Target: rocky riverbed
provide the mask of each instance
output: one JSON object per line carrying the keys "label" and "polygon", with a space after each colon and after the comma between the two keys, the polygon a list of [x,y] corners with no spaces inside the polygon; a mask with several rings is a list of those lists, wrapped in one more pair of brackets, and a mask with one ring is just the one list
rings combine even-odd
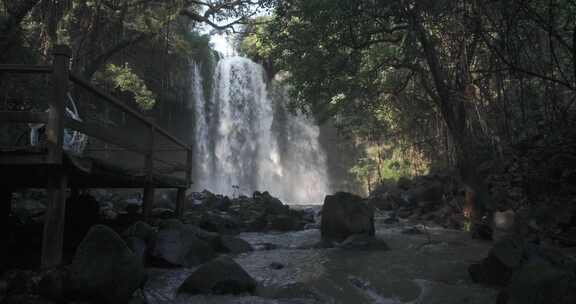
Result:
{"label": "rocky riverbed", "polygon": [[[266,192],[232,199],[207,192],[191,194],[183,219],[174,219],[170,209],[157,208],[148,224],[141,221],[136,204],[126,204],[124,213],[111,208],[102,213],[102,197],[83,199],[99,203],[100,222],[93,226],[78,220],[71,223],[87,230],[71,253],[66,266],[48,271],[20,270],[5,271],[0,280],[0,296],[2,303],[134,303],[415,303],[533,303],[573,303],[576,288],[576,262],[568,250],[561,251],[514,234],[513,229],[496,242],[480,238],[472,238],[470,233],[448,225],[437,216],[437,221],[424,220],[426,213],[436,214],[440,209],[422,209],[424,198],[400,198],[408,202],[398,208],[378,207],[403,201],[365,199],[344,192],[327,196],[323,206],[287,206]],[[397,216],[403,210],[408,210],[416,216]],[[40,205],[34,211],[34,218],[41,217]],[[424,190],[422,196],[437,195]]]}
{"label": "rocky riverbed", "polygon": [[238,236],[250,244],[257,250],[235,256],[234,260],[246,270],[258,283],[255,294],[243,296],[186,295],[177,293],[178,287],[193,270],[175,269],[170,270],[149,269],[149,280],[143,292],[151,303],[367,303],[496,303],[497,290],[472,283],[467,271],[469,265],[487,255],[490,249],[490,243],[471,239],[467,233],[439,228],[425,228],[403,221],[393,224],[385,224],[388,215],[380,214],[376,219],[376,237],[388,243],[390,250],[363,250],[339,248],[314,248],[321,238],[320,229],[309,229],[295,232],[243,233]]}

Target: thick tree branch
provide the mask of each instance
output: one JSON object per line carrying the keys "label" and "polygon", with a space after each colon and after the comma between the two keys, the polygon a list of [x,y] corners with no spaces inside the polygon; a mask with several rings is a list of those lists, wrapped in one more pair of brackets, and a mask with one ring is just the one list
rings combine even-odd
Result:
{"label": "thick tree branch", "polygon": [[142,33],[137,36],[131,39],[127,39],[115,45],[109,49],[105,51],[100,55],[90,62],[84,70],[82,75],[87,79],[91,79],[93,75],[97,72],[100,67],[104,64],[113,56],[119,52],[126,48],[137,44],[153,37],[155,35],[148,33]]}

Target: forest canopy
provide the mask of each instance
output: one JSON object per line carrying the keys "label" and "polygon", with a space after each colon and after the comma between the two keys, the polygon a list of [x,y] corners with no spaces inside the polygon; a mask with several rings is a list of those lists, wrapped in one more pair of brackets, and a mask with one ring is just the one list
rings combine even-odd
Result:
{"label": "forest canopy", "polygon": [[242,44],[245,53],[255,58],[268,58],[273,61],[276,70],[287,71],[289,83],[293,86],[294,106],[311,112],[320,120],[332,120],[346,133],[380,151],[359,167],[370,168],[356,171],[381,179],[384,171],[389,169],[381,159],[409,160],[413,170],[431,165],[437,167],[457,167],[470,184],[478,183],[478,165],[487,160],[498,158],[518,145],[538,138],[551,140],[564,130],[573,129],[575,120],[576,80],[576,2],[567,0],[497,1],[472,0],[454,1],[412,1],[290,0],[278,2],[272,17],[254,23]]}

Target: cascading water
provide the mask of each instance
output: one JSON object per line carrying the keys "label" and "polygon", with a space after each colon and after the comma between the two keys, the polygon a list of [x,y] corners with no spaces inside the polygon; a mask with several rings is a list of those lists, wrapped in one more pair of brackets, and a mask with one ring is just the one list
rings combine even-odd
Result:
{"label": "cascading water", "polygon": [[196,123],[195,136],[196,186],[198,190],[207,189],[213,192],[231,195],[248,194],[256,190],[267,191],[288,203],[321,203],[325,194],[329,192],[325,156],[318,142],[319,128],[304,116],[288,114],[283,105],[287,96],[282,88],[276,98],[271,98],[265,80],[265,73],[262,67],[246,58],[238,57],[229,57],[219,61],[214,74],[214,87],[211,99],[205,100],[202,88],[202,81],[198,66],[194,65],[194,92]]}

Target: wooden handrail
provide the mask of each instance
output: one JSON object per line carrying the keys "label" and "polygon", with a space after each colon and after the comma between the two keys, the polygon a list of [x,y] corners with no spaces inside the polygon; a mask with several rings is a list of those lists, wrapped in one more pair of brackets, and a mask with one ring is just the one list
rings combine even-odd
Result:
{"label": "wooden handrail", "polygon": [[142,154],[146,154],[147,152],[146,146],[134,139],[129,137],[124,131],[97,124],[78,121],[71,118],[65,118],[65,127],[82,133],[91,137],[96,138],[107,143],[118,146],[126,150]]}
{"label": "wooden handrail", "polygon": [[38,112],[16,111],[0,111],[0,121],[4,122],[17,123],[46,123],[48,119],[48,112]]}
{"label": "wooden handrail", "polygon": [[30,65],[10,64],[0,64],[0,72],[17,73],[27,73],[44,74],[48,74],[53,72],[53,67],[50,65]]}
{"label": "wooden handrail", "polygon": [[[155,149],[151,148],[150,152],[134,142],[125,142],[118,136],[112,136],[114,132],[104,132],[95,125],[72,120],[67,118],[55,117],[54,114],[39,112],[25,112],[5,111],[0,113],[0,120],[8,122],[39,122],[51,124],[52,134],[57,129],[62,129],[52,125],[66,124],[68,127],[87,134],[120,146],[132,151],[142,153],[153,159]],[[91,83],[72,73],[63,67],[68,65],[63,61],[58,63],[60,68],[56,76],[57,83],[66,81],[58,77],[58,75],[66,75],[69,80],[92,93],[143,123],[149,128],[153,130],[152,134],[156,133],[166,138],[171,142],[182,148],[181,151],[186,152],[186,179],[188,184],[191,185],[191,172],[187,172],[192,169],[192,148],[159,126],[154,122],[137,111],[129,107],[123,102],[98,88]],[[27,74],[48,74],[55,73],[55,65],[0,64],[0,72]],[[60,160],[59,153],[52,153],[61,151],[61,147],[57,148],[53,147],[50,154],[54,154],[49,157],[52,161]],[[57,85],[63,89],[56,91],[56,95],[63,95],[65,85],[61,83]],[[57,142],[61,141],[61,134],[56,134]],[[55,55],[61,55],[62,49],[55,53]],[[56,111],[58,115],[62,115],[63,111]],[[148,166],[151,165],[149,159]],[[55,98],[59,100],[63,98]]]}
{"label": "wooden handrail", "polygon": [[166,131],[144,116],[128,106],[123,102],[107,93],[104,92],[97,88],[89,82],[73,74],[70,74],[70,79],[75,83],[99,97],[104,99],[113,105],[128,113],[137,119],[145,124],[150,127],[154,127],[155,131],[163,135],[182,148],[189,149],[189,146],[170,134]]}
{"label": "wooden handrail", "polygon": [[[26,155],[25,164],[31,164],[31,156],[35,158],[33,164],[50,164],[50,169],[47,175],[47,209],[44,221],[42,245],[41,265],[43,269],[51,269],[61,265],[62,261],[66,208],[66,194],[69,183],[64,161],[64,128],[70,128],[126,149],[141,153],[145,156],[144,171],[146,175],[144,183],[143,210],[145,220],[150,217],[154,199],[155,187],[158,183],[154,172],[161,168],[154,168],[154,162],[157,156],[155,145],[158,141],[157,136],[163,136],[171,143],[182,148],[186,153],[186,164],[165,168],[169,173],[185,170],[186,180],[171,185],[178,189],[177,198],[177,215],[183,215],[186,190],[191,184],[192,154],[192,148],[161,128],[155,123],[113,96],[95,87],[92,83],[70,73],[71,52],[69,47],[64,45],[55,45],[53,52],[53,62],[51,66],[40,65],[36,66],[7,64],[0,65],[0,72],[50,74],[52,83],[52,93],[48,102],[49,112],[0,112],[0,120],[8,122],[45,122],[46,154],[34,155]],[[70,82],[74,83],[114,106],[143,123],[149,132],[144,144],[122,131],[88,122],[77,121],[66,116],[66,101],[69,97]],[[12,164],[19,159],[11,158],[8,163]],[[5,162],[6,158],[0,158],[0,162]]]}

